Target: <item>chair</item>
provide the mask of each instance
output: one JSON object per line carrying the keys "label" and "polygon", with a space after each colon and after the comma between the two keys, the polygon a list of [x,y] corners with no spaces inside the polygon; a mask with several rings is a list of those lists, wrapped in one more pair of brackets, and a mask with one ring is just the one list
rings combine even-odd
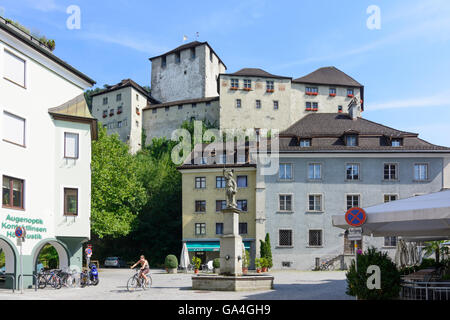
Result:
{"label": "chair", "polygon": [[214,270],[213,265],[213,261],[209,261],[206,265],[207,269],[207,271],[212,273]]}

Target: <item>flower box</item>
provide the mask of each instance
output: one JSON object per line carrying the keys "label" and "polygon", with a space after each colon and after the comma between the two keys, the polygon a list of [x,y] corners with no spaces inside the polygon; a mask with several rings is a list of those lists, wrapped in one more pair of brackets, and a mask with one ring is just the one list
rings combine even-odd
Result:
{"label": "flower box", "polygon": [[330,93],[329,96],[334,97],[336,96],[336,93]]}
{"label": "flower box", "polygon": [[242,90],[247,91],[251,91],[253,89],[249,88],[245,88]]}
{"label": "flower box", "polygon": [[355,96],[352,94],[348,94],[347,97],[352,98]]}
{"label": "flower box", "polygon": [[318,108],[313,108],[312,111],[318,111]]}
{"label": "flower box", "polygon": [[312,111],[312,108],[307,108],[304,110],[308,111]]}
{"label": "flower box", "polygon": [[121,114],[123,112],[121,111],[117,111],[117,114]]}
{"label": "flower box", "polygon": [[343,110],[338,110],[338,113],[343,113]]}
{"label": "flower box", "polygon": [[274,89],[267,89],[266,92],[269,93],[273,93],[274,91]]}
{"label": "flower box", "polygon": [[104,118],[106,118],[108,116],[104,114],[103,117]]}
{"label": "flower box", "polygon": [[114,116],[114,113],[110,113],[109,116]]}
{"label": "flower box", "polygon": [[239,90],[239,88],[237,87],[230,87],[230,90]]}
{"label": "flower box", "polygon": [[318,94],[317,92],[306,92],[306,95],[315,96],[319,95]]}

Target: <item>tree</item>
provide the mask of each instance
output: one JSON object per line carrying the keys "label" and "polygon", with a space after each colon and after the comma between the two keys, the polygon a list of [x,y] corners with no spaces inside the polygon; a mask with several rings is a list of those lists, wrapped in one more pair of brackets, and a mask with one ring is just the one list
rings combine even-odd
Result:
{"label": "tree", "polygon": [[266,235],[264,245],[265,243],[265,258],[267,259],[268,263],[268,268],[272,268],[273,266],[272,256],[271,249],[270,236],[268,232]]}
{"label": "tree", "polygon": [[448,253],[448,249],[444,244],[445,241],[432,241],[430,242],[426,242],[425,250],[425,254],[428,255],[435,254],[435,262],[438,266],[441,262],[441,256],[442,256],[446,253]]}
{"label": "tree", "polygon": [[89,89],[84,92],[84,96],[88,107],[89,111],[92,112],[92,95],[101,91],[103,91],[103,89],[96,87],[98,88],[96,88],[92,90]]}
{"label": "tree", "polygon": [[[391,260],[386,252],[381,252],[372,246],[363,254],[358,255],[357,262],[357,272],[355,261],[353,260],[348,272],[346,273],[347,281],[347,295],[356,296],[361,299],[372,300],[379,300],[394,299],[398,297],[401,289],[400,284],[401,281],[400,274],[394,262]],[[379,277],[380,281],[380,289],[369,289],[367,282],[372,275],[367,273],[369,267],[376,266],[380,268],[380,273]]]}
{"label": "tree", "polygon": [[91,180],[92,180],[91,203],[91,230],[93,234],[99,238],[107,236],[114,238],[128,235],[135,227],[134,223],[138,213],[142,208],[146,201],[146,196],[144,187],[138,178],[137,169],[137,163],[133,156],[129,154],[129,150],[127,145],[120,141],[118,135],[107,135],[106,129],[99,126],[98,140],[92,142],[92,161],[91,165],[92,171]]}

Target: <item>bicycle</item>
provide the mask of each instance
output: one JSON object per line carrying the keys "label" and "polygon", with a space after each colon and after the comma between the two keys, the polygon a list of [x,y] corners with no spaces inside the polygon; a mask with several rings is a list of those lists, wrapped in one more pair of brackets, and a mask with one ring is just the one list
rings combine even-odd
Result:
{"label": "bicycle", "polygon": [[50,270],[46,271],[42,270],[37,274],[38,280],[38,288],[40,289],[44,289],[48,285],[49,285],[55,289],[60,289],[62,285],[61,279],[58,275],[57,270]]}
{"label": "bicycle", "polygon": [[152,279],[150,275],[151,274],[146,274],[147,280],[148,278],[148,283],[145,283],[145,282],[144,278],[140,276],[141,274],[141,270],[140,269],[136,269],[135,273],[127,282],[127,290],[131,292],[135,292],[138,288],[142,288],[144,290],[152,286]]}
{"label": "bicycle", "polygon": [[319,269],[321,271],[334,271],[335,269],[334,263],[328,261],[326,262],[322,262],[322,263]]}

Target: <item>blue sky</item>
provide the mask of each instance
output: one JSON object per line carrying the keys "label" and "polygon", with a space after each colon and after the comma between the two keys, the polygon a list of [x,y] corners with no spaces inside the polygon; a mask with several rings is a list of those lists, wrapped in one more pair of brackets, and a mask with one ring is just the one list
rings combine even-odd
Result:
{"label": "blue sky", "polygon": [[[0,13],[56,41],[55,54],[97,81],[98,86],[117,83],[122,79],[131,78],[142,85],[150,85],[150,64],[148,58],[162,53],[182,44],[184,35],[188,35],[188,41],[196,40],[196,31],[200,41],[208,41],[226,64],[230,73],[245,67],[258,67],[275,74],[300,77],[322,66],[335,66],[365,85],[365,118],[403,130],[419,133],[421,138],[436,144],[450,146],[450,0],[404,1],[372,0],[315,0],[289,1],[285,0],[197,1],[91,0],[0,0]],[[65,11],[72,4],[81,8],[81,29],[71,31],[65,26],[69,15]],[[381,30],[370,30],[365,24],[370,15],[366,9],[371,5],[377,5],[381,11]]]}

